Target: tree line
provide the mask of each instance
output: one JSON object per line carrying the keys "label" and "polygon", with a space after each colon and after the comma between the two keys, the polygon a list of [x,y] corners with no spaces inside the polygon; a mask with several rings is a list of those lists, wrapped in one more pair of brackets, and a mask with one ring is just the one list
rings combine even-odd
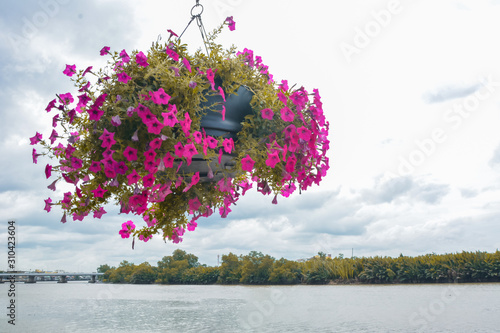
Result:
{"label": "tree line", "polygon": [[252,250],[248,255],[236,255],[232,253],[222,256],[221,266],[215,267],[199,264],[198,257],[177,248],[170,256],[165,256],[153,266],[147,262],[136,265],[123,260],[118,267],[111,267],[105,263],[96,270],[104,275],[100,277],[103,282],[118,283],[147,284],[232,284],[271,285],[347,283],[368,283],[372,284],[391,283],[440,283],[463,282],[500,282],[500,250],[494,253],[480,252],[464,252],[452,254],[430,254],[414,257],[400,255],[396,258],[388,257],[364,257],[344,258],[342,254],[332,259],[321,252],[313,258],[300,262],[283,258],[277,259]]}

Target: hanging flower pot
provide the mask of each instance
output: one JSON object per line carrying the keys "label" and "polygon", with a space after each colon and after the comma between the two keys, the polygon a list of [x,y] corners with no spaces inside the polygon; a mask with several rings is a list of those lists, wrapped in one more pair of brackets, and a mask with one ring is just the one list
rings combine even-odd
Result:
{"label": "hanging flower pot", "polygon": [[[54,162],[45,167],[45,177],[54,179],[49,188],[54,191],[59,182],[69,183],[73,188],[57,201],[46,199],[45,210],[50,211],[53,204],[63,208],[63,223],[68,219],[81,220],[88,216],[102,218],[106,203],[113,202],[121,207],[121,213],[135,215],[145,222],[142,228],[130,220],[124,223],[119,233],[124,239],[133,236],[147,242],[155,233],[174,242],[181,241],[185,230],[194,231],[199,217],[210,217],[215,211],[225,218],[231,211],[231,206],[255,184],[257,191],[270,196],[275,204],[279,195],[287,197],[297,190],[304,191],[314,184],[319,184],[328,171],[328,123],[324,116],[319,92],[290,88],[286,80],[277,85],[261,58],[248,49],[238,52],[233,48],[226,50],[216,43],[216,37],[223,30],[223,25],[207,36],[208,56],[201,51],[191,54],[172,31],[167,43],[155,42],[149,51],[112,51],[105,46],[99,54],[111,57],[107,67],[97,71],[92,68],[77,69],[75,65],[67,65],[63,73],[72,78],[77,91],[59,95],[47,105],[46,111],[53,114],[52,133],[38,134],[30,139],[33,145],[41,144],[44,151]],[[225,24],[234,29],[234,21],[229,17]],[[34,163],[40,154],[33,148]]]}

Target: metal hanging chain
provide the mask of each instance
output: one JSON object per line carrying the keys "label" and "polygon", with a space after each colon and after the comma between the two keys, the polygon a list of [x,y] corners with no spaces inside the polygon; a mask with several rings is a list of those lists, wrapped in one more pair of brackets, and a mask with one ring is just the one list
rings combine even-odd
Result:
{"label": "metal hanging chain", "polygon": [[[201,14],[202,14],[204,10],[203,5],[199,4],[199,0],[196,0],[196,4],[191,10],[191,19],[184,30],[178,38],[179,39],[180,39],[192,22],[196,19],[198,27],[199,27],[204,45],[207,53],[207,56],[211,55],[210,54],[208,50],[209,49],[208,42],[208,38],[201,18]],[[198,11],[197,15],[195,12]]]}

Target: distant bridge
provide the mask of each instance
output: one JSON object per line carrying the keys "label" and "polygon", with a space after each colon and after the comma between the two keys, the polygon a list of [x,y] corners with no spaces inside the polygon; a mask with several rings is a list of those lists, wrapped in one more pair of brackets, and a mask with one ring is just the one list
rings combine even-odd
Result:
{"label": "distant bridge", "polygon": [[21,273],[17,272],[15,273],[0,273],[0,283],[4,283],[3,278],[9,278],[13,276],[24,276],[28,277],[28,281],[25,281],[25,283],[36,283],[36,277],[55,276],[59,277],[58,283],[67,283],[67,276],[90,276],[90,280],[89,283],[96,283],[96,276],[104,275],[104,273],[30,273]]}

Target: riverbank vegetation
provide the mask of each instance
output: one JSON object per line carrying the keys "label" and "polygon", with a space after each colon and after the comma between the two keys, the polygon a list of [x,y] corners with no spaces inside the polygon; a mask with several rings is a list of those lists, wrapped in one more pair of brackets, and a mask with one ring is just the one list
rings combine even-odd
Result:
{"label": "riverbank vegetation", "polygon": [[105,274],[101,277],[103,282],[142,284],[248,284],[253,285],[280,284],[284,285],[297,284],[322,284],[335,283],[339,284],[356,283],[378,284],[385,283],[431,283],[474,282],[500,282],[500,250],[494,253],[480,252],[465,252],[450,254],[430,254],[414,257],[400,255],[396,258],[388,257],[379,257],[343,258],[342,254],[332,259],[321,251],[317,256],[300,262],[284,259],[277,259],[252,250],[248,255],[238,255],[231,253],[222,256],[222,264],[216,268],[200,264],[197,256],[178,249],[169,256],[164,257],[153,266],[147,262],[136,265],[123,260],[117,268],[102,264],[97,271]]}

